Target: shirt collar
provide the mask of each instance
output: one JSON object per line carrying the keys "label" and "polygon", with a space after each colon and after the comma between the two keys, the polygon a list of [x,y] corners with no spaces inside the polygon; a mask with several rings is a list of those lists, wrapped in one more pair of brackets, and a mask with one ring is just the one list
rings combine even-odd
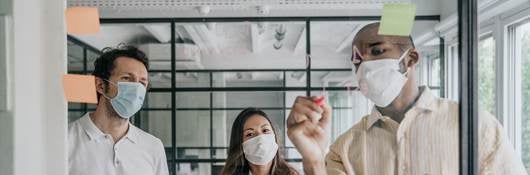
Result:
{"label": "shirt collar", "polygon": [[[433,104],[433,103],[436,98],[432,93],[428,87],[422,86],[420,89],[421,94],[420,96],[414,105],[409,111],[416,110],[416,109],[428,111],[432,111],[435,110]],[[378,109],[374,106],[371,113],[368,117],[367,121],[367,125],[366,129],[368,129],[372,127],[376,122],[383,119],[385,117],[377,110]]]}
{"label": "shirt collar", "polygon": [[[91,140],[97,140],[101,138],[103,138],[108,135],[104,133],[93,123],[93,122],[90,117],[90,113],[88,113],[80,119],[81,124],[83,128]],[[136,143],[138,136],[138,130],[135,126],[130,123],[129,124],[129,128],[125,136],[124,137],[131,141],[131,142]]]}
{"label": "shirt collar", "polygon": [[135,126],[130,123],[129,124],[129,128],[127,134],[123,137],[126,138],[132,142],[132,143],[136,143],[137,141],[139,132],[138,131],[139,129],[135,127]]}

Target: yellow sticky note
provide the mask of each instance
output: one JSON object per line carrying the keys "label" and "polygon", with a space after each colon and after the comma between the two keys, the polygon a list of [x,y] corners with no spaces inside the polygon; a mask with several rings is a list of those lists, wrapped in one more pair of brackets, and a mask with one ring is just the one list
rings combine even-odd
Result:
{"label": "yellow sticky note", "polygon": [[395,4],[385,4],[383,8],[383,13],[382,15],[378,33],[380,35],[410,36],[413,25],[416,12],[416,5],[409,3],[397,3]]}
{"label": "yellow sticky note", "polygon": [[95,83],[95,76],[84,75],[67,74],[63,76],[63,85],[65,96],[68,102],[87,103],[97,104],[97,97]]}
{"label": "yellow sticky note", "polygon": [[100,26],[98,9],[93,7],[70,7],[66,9],[65,13],[67,29],[67,34],[81,35],[94,34],[100,31]]}

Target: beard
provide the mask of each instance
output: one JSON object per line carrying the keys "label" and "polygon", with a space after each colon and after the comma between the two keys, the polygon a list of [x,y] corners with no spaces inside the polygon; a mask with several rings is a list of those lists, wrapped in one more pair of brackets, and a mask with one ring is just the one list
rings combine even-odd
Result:
{"label": "beard", "polygon": [[[123,118],[119,116],[119,115],[115,110],[111,103],[111,99],[105,97],[103,98],[106,98],[105,103],[106,104],[104,104],[107,109],[106,111],[106,115],[110,117],[108,118],[116,118],[121,119]],[[109,89],[109,85],[107,84],[105,87],[104,92],[107,93],[108,93]]]}
{"label": "beard", "polygon": [[121,119],[123,118],[119,116],[113,107],[110,101],[110,100],[107,99],[105,103],[106,108],[107,108],[106,112],[107,116],[109,116],[111,118],[117,118]]}

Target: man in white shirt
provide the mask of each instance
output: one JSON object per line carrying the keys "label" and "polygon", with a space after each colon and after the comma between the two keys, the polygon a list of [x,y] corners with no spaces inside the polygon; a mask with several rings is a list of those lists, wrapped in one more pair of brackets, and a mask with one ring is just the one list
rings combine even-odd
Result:
{"label": "man in white shirt", "polygon": [[129,118],[139,111],[142,106],[148,83],[148,60],[144,53],[134,47],[121,45],[116,48],[107,48],[103,50],[103,54],[95,61],[95,69],[93,74],[96,78],[96,87],[98,95],[98,103],[95,112],[88,113],[78,120],[71,123],[68,128],[69,156],[69,175],[168,175],[168,170],[164,147],[160,140],[136,127],[129,122]]}
{"label": "man in white shirt", "polygon": [[[304,170],[308,175],[316,174],[321,175],[373,175],[410,175],[453,175],[459,173],[458,124],[459,120],[458,103],[444,99],[436,98],[427,87],[419,87],[416,82],[415,67],[419,61],[420,57],[414,46],[410,37],[390,36],[378,35],[379,23],[373,23],[364,27],[359,31],[354,40],[352,61],[355,66],[355,73],[361,92],[375,104],[371,114],[365,116],[349,130],[344,133],[330,146],[327,155],[328,141],[328,134],[331,117],[331,109],[328,105],[319,106],[314,102],[317,97],[298,97],[288,118],[288,136],[302,155]],[[520,158],[516,156],[513,148],[507,139],[499,122],[492,116],[486,113],[479,113],[479,162],[481,175],[527,175]]]}

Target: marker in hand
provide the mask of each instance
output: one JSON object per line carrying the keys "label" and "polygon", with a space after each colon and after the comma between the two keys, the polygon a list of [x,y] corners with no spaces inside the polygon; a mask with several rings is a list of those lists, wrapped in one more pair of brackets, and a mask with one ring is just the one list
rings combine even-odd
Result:
{"label": "marker in hand", "polygon": [[313,102],[320,106],[323,106],[325,103],[325,96],[320,96],[322,97],[319,97],[313,100]]}

